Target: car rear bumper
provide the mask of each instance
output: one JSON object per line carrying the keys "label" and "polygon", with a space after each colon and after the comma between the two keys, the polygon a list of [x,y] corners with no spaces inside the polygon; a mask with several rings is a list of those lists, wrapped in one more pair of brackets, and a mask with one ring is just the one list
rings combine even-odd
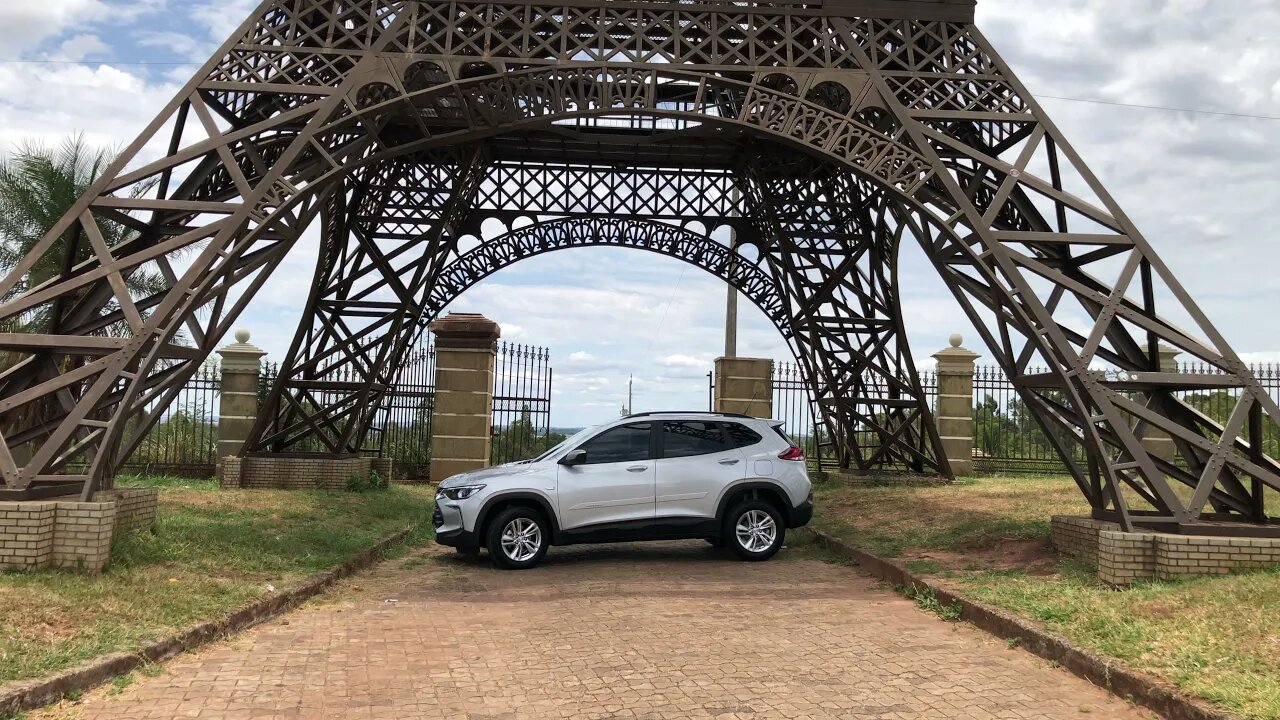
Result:
{"label": "car rear bumper", "polygon": [[802,503],[792,508],[789,514],[788,528],[797,528],[805,526],[812,520],[813,512],[812,494]]}

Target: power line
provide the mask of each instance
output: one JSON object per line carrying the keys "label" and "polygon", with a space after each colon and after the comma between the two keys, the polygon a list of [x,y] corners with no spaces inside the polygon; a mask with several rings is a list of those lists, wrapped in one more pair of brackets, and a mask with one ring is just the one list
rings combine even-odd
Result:
{"label": "power line", "polygon": [[[1225,111],[1122,102],[1099,99],[1041,94],[1032,94],[1035,99],[1046,99],[1152,111],[1176,112],[1234,118],[1280,121],[1280,116],[1230,111]],[[93,61],[59,60],[0,59],[0,64],[98,65],[121,66],[155,66],[174,67],[185,66],[196,67],[204,63],[176,61]]]}
{"label": "power line", "polygon": [[39,60],[17,59],[0,59],[0,64],[35,64],[58,65],[83,65],[87,66],[98,65],[122,66],[200,66],[204,63],[171,61],[88,61],[66,60]]}
{"label": "power line", "polygon": [[1065,97],[1067,96],[1041,95],[1033,94],[1033,97],[1040,99],[1050,99],[1084,103],[1127,108],[1174,112],[1180,112],[1215,116],[1267,120],[1280,120],[1280,116],[1253,114],[1248,113],[1185,108],[1165,106],[1129,103],[1096,99]]}

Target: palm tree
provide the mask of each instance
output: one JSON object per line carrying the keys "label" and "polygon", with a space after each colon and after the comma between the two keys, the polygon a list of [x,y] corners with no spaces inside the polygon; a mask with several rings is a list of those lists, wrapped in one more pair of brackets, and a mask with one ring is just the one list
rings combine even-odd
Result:
{"label": "palm tree", "polygon": [[[9,273],[27,253],[71,208],[115,160],[115,152],[86,145],[82,136],[75,136],[54,149],[35,142],[23,142],[10,157],[0,159],[0,275]],[[74,241],[76,250],[73,266],[89,259],[93,252],[84,238],[75,243],[75,230],[79,226],[73,225],[31,269],[23,283],[19,283],[2,302],[61,274],[68,250]],[[134,296],[149,296],[164,289],[164,280],[157,271],[140,268],[126,278],[126,286]],[[49,330],[50,317],[46,309],[6,323],[8,331],[39,332]],[[108,246],[128,240],[133,231],[122,224],[100,220],[99,224]],[[117,326],[106,329],[107,334],[120,334],[125,327]],[[145,193],[149,187],[134,188],[134,195]]]}
{"label": "palm tree", "polygon": [[[0,157],[0,275],[7,275],[113,164],[115,152],[88,146],[79,135],[54,148],[31,142],[21,143],[9,157]],[[86,238],[77,238],[75,224],[32,267],[27,274],[0,302],[4,302],[62,274],[69,250],[73,247],[72,267],[90,259],[93,252]],[[3,414],[0,425],[6,433],[38,426],[61,412],[53,397],[46,397]],[[0,323],[0,330],[11,332],[48,332],[53,330],[51,311],[47,306]],[[147,297],[162,291],[167,286],[158,270],[144,267],[135,270],[124,278],[128,290],[134,297]],[[100,229],[109,247],[130,240],[134,231],[121,224],[99,219]],[[22,353],[0,352],[0,371],[11,368],[23,358]],[[99,333],[119,337],[131,331],[127,324],[122,322],[109,325]],[[64,373],[85,361],[80,356],[65,356],[61,361]],[[26,456],[30,447],[12,448],[20,462]],[[151,186],[134,187],[134,196],[146,193]],[[118,309],[113,302],[101,312],[108,315]]]}

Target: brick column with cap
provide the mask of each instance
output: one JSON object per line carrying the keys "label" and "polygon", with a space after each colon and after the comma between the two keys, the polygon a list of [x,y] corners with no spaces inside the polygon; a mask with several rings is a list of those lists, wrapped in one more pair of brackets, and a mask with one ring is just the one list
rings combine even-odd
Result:
{"label": "brick column with cap", "polygon": [[[1145,434],[1142,440],[1143,447],[1153,456],[1166,460],[1173,460],[1176,454],[1176,449],[1170,435],[1163,430],[1148,425],[1145,430]],[[1158,348],[1160,372],[1173,373],[1179,372],[1177,358],[1180,352],[1177,348],[1170,347],[1162,344]]]}
{"label": "brick column with cap", "polygon": [[950,346],[932,356],[937,360],[938,392],[936,419],[944,450],[955,476],[970,476],[974,474],[973,452],[974,444],[974,378],[975,364],[980,355],[962,347],[963,337],[954,333],[950,338]]}
{"label": "brick column with cap", "polygon": [[217,474],[221,477],[225,457],[238,455],[258,418],[258,396],[262,359],[267,352],[249,343],[250,337],[249,330],[241,329],[235,332],[236,342],[217,351],[222,358],[221,365],[220,398],[217,454]]}
{"label": "brick column with cap", "polygon": [[745,414],[753,417],[770,419],[773,411],[773,361],[766,359],[731,357],[722,357],[715,360],[714,412]]}
{"label": "brick column with cap", "polygon": [[490,454],[496,343],[501,334],[498,324],[478,314],[452,313],[428,326],[435,337],[436,359],[436,379],[435,402],[432,420],[432,450],[430,478],[433,482],[442,481],[455,474],[488,467]]}

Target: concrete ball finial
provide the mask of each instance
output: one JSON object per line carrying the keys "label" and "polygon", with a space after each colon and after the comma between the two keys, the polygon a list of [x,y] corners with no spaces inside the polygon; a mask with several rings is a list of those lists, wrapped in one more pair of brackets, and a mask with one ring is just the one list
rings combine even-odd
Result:
{"label": "concrete ball finial", "polygon": [[238,343],[244,344],[248,342],[250,338],[250,332],[246,329],[238,329],[235,333],[235,338]]}
{"label": "concrete ball finial", "polygon": [[950,336],[949,340],[951,347],[955,348],[959,348],[963,342],[963,338],[961,334],[956,333]]}

